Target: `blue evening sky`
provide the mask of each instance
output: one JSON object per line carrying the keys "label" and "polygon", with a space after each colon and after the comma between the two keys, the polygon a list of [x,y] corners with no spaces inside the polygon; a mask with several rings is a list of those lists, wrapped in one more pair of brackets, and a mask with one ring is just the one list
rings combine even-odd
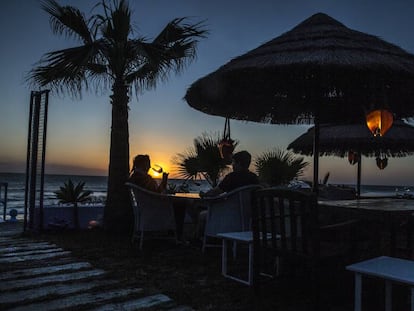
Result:
{"label": "blue evening sky", "polygon": [[[130,0],[136,34],[152,38],[174,17],[190,17],[193,22],[204,20],[210,33],[207,38],[200,41],[197,59],[187,67],[181,75],[171,74],[167,82],[160,82],[155,90],[145,91],[138,99],[134,97],[130,104],[130,145],[131,157],[138,153],[148,153],[154,163],[159,164],[173,172],[171,158],[191,146],[194,138],[204,132],[215,133],[224,129],[224,119],[207,115],[191,108],[183,99],[187,88],[195,81],[232,59],[289,30],[308,17],[318,12],[326,13],[350,28],[378,36],[413,53],[414,2],[403,0],[384,1],[364,0],[275,0],[239,1],[233,0]],[[75,42],[52,34],[47,15],[42,11],[38,0],[0,1],[0,37],[2,41],[0,51],[0,172],[24,172],[25,166],[30,93],[31,89],[24,80],[25,75],[45,52],[72,46]],[[109,92],[95,94],[94,90],[83,94],[82,100],[74,100],[66,96],[50,95],[50,100],[46,163],[47,173],[106,175],[108,165],[110,122]],[[232,136],[240,141],[238,150],[246,149],[255,157],[266,151],[276,148],[285,149],[290,142],[307,130],[308,126],[266,125],[249,122],[231,121]],[[374,158],[363,158],[362,184],[391,184],[414,185],[413,168],[413,157],[390,159],[386,170],[377,169]],[[322,157],[320,161],[320,177],[330,171],[330,181],[336,183],[356,183],[356,166],[351,166],[345,158]],[[88,15],[98,0],[63,0],[58,3],[76,6]],[[311,180],[311,165],[304,178]]]}

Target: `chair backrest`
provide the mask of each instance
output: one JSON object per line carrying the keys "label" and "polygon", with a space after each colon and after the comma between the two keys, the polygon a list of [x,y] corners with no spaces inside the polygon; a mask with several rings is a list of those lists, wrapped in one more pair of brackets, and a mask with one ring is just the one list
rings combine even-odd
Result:
{"label": "chair backrest", "polygon": [[338,223],[328,224],[321,226],[319,222],[317,193],[283,188],[267,188],[255,192],[252,207],[253,251],[253,287],[259,291],[260,275],[278,276],[281,267],[285,273],[300,268],[300,276],[303,281],[305,270],[308,274],[311,286],[310,293],[312,300],[310,307],[314,310],[321,310],[319,303],[322,292],[319,286],[321,277],[327,275],[333,275],[332,270],[325,270],[322,274],[320,268],[325,269],[335,267],[342,271],[343,267],[351,262],[355,248],[355,230],[358,222],[352,219]]}
{"label": "chair backrest", "polygon": [[134,212],[134,219],[135,221],[134,230],[145,231],[154,231],[175,230],[176,228],[173,209],[172,206],[172,200],[169,196],[149,191],[134,184],[130,183],[125,184],[129,188],[131,200]]}
{"label": "chair backrest", "polygon": [[203,201],[208,207],[206,223],[205,234],[209,236],[214,236],[218,233],[232,232],[245,231],[250,230],[251,216],[251,204],[253,191],[254,191],[263,187],[259,185],[249,185],[240,187],[230,192],[222,194],[218,196],[209,198],[204,198]]}
{"label": "chair backrest", "polygon": [[295,257],[318,256],[319,251],[317,198],[315,193],[283,188],[270,188],[260,190],[255,192],[254,202],[252,212],[252,222],[253,236],[256,254],[258,262],[264,259],[259,257],[268,255],[267,254],[280,257]]}

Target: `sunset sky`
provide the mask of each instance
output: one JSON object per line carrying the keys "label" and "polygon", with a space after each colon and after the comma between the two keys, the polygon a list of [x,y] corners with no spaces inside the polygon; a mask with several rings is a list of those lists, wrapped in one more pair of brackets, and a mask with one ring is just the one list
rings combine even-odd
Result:
{"label": "sunset sky", "polygon": [[[289,1],[275,0],[242,1],[238,0],[151,0],[131,1],[136,36],[155,37],[171,19],[178,17],[190,17],[190,21],[197,22],[203,20],[210,33],[207,38],[200,41],[197,59],[179,76],[171,74],[167,82],[160,82],[155,90],[146,91],[130,102],[130,158],[139,153],[150,154],[153,163],[159,164],[174,177],[171,158],[192,146],[193,139],[204,132],[215,133],[223,131],[225,118],[209,116],[191,108],[183,99],[187,89],[193,82],[211,72],[230,60],[291,29],[303,20],[316,13],[323,12],[343,23],[349,28],[375,35],[410,52],[414,53],[414,38],[412,32],[414,28],[414,2],[403,0],[384,1],[366,0],[293,0]],[[47,15],[42,11],[38,0],[0,1],[0,36],[2,41],[0,51],[0,172],[24,172],[25,167],[30,95],[31,90],[23,78],[45,52],[73,46],[77,43],[52,34]],[[91,89],[79,100],[51,93],[50,98],[46,161],[46,173],[61,174],[106,175],[108,166],[111,107],[109,103],[110,92],[98,93]],[[276,148],[285,149],[290,142],[307,130],[309,126],[269,125],[231,120],[232,137],[240,141],[238,150],[247,150],[255,157],[266,151]],[[376,166],[374,158],[363,158],[362,184],[414,185],[414,157],[389,159],[388,168],[380,171]],[[356,166],[351,166],[345,158],[323,157],[320,161],[320,177],[330,171],[330,183],[356,183]],[[68,0],[57,2],[78,7],[88,16],[98,0]],[[312,165],[304,178],[311,181]]]}

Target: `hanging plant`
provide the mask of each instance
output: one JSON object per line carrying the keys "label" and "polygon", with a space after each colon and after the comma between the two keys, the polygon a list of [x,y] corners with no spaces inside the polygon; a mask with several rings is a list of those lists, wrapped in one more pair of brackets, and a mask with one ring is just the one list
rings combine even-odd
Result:
{"label": "hanging plant", "polygon": [[360,159],[359,158],[359,157],[358,153],[351,150],[348,153],[348,160],[351,165],[354,165],[358,163]]}
{"label": "hanging plant", "polygon": [[382,157],[377,157],[376,160],[377,167],[381,170],[382,170],[387,166],[388,162],[388,161],[387,157],[381,158]]}
{"label": "hanging plant", "polygon": [[376,164],[379,169],[382,170],[386,168],[388,164],[388,159],[386,155],[387,154],[381,151],[383,150],[379,150],[378,152],[377,150],[375,154],[376,158]]}
{"label": "hanging plant", "polygon": [[218,146],[221,158],[222,158],[225,164],[231,164],[232,162],[232,158],[233,152],[235,148],[234,144],[234,140],[231,139],[230,132],[230,119],[226,117],[225,124],[222,140],[219,142]]}

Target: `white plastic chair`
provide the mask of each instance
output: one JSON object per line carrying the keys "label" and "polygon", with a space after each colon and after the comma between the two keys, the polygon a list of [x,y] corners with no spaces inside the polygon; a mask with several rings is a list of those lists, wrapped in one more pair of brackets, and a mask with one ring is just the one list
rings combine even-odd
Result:
{"label": "white plastic chair", "polygon": [[132,241],[139,240],[139,249],[141,250],[143,246],[144,232],[149,232],[172,231],[174,234],[174,239],[176,239],[176,226],[171,197],[163,194],[152,192],[131,183],[126,183],[126,185],[130,191],[130,195],[134,213],[134,227]]}
{"label": "white plastic chair", "polygon": [[207,206],[206,220],[204,233],[202,251],[204,252],[206,247],[221,247],[221,244],[211,244],[207,241],[212,238],[219,238],[218,233],[249,231],[251,223],[251,194],[254,191],[263,187],[259,185],[248,185],[246,186],[240,187],[230,192],[209,198],[203,198],[202,203]]}

